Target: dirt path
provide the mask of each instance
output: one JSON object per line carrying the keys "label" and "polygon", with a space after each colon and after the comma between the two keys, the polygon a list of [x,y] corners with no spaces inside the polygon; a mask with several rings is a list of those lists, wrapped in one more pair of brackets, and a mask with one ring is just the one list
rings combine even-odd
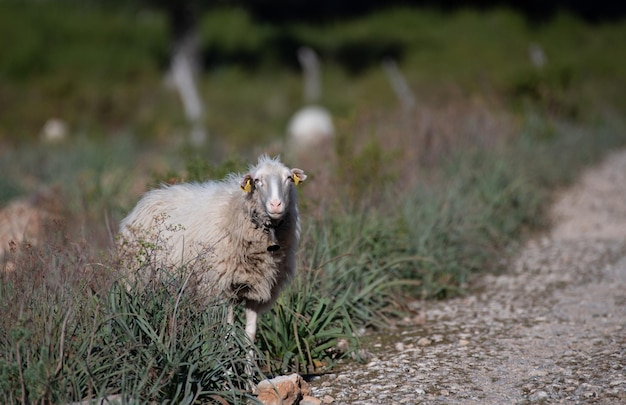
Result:
{"label": "dirt path", "polygon": [[584,403],[613,404],[626,403],[626,150],[609,156],[602,164],[586,171],[576,185],[563,193],[553,207],[554,228],[551,232],[527,243],[506,274],[483,276],[477,293],[466,298],[425,304],[426,322],[391,335],[374,337],[370,345],[374,356],[367,365],[348,364],[334,373],[310,382],[316,396],[334,404],[469,404]]}

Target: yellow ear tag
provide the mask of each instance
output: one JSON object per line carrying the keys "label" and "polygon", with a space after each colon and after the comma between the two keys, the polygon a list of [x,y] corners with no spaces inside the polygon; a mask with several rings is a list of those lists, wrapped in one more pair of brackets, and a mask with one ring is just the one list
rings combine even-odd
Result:
{"label": "yellow ear tag", "polygon": [[250,179],[249,178],[246,182],[245,186],[242,187],[243,191],[247,193],[251,192],[252,190]]}
{"label": "yellow ear tag", "polygon": [[295,174],[293,174],[293,176],[294,182],[296,186],[301,182],[300,178]]}

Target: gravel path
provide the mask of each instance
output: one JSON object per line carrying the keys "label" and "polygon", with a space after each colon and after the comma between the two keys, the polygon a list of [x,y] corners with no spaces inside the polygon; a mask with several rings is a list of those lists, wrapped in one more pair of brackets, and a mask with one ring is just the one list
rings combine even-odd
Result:
{"label": "gravel path", "polygon": [[425,316],[420,324],[383,336],[372,336],[366,346],[374,354],[368,364],[345,364],[333,374],[323,376],[310,382],[315,396],[333,404],[506,404],[561,403],[626,404],[626,150],[609,156],[601,165],[588,170],[574,186],[560,195],[553,207],[554,228],[551,232],[528,242],[505,274],[482,276],[475,294],[462,299],[419,303]]}

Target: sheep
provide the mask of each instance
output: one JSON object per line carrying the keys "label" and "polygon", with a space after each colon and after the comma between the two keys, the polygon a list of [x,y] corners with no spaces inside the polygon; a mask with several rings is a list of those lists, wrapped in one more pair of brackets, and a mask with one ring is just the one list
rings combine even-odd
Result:
{"label": "sheep", "polygon": [[[156,256],[159,265],[171,268],[190,265],[200,273],[199,282],[209,294],[229,298],[245,304],[246,323],[245,331],[251,342],[255,341],[258,315],[267,311],[272,307],[280,292],[295,273],[297,251],[301,229],[295,186],[308,178],[302,169],[285,167],[278,157],[272,158],[264,154],[259,157],[257,165],[251,166],[246,174],[230,174],[224,180],[199,183],[183,183],[164,187],[147,192],[120,225],[121,243],[127,247],[148,235],[154,243],[156,235],[168,242],[167,248]],[[233,311],[229,307],[228,322],[233,324]]]}
{"label": "sheep", "polygon": [[287,128],[287,133],[289,148],[293,152],[300,154],[307,154],[311,152],[312,148],[318,150],[326,144],[332,144],[335,132],[331,114],[322,106],[318,105],[321,93],[320,77],[321,73],[320,61],[315,51],[309,47],[303,47],[298,50],[298,59],[303,69],[304,85],[304,96],[306,105],[297,111],[290,119]]}
{"label": "sheep", "polygon": [[288,130],[287,128],[289,146],[290,150],[305,153],[310,153],[312,148],[317,148],[327,143],[332,143],[334,136],[334,127],[331,115],[327,110],[322,107],[315,105],[310,105],[300,109],[293,115],[288,124]]}

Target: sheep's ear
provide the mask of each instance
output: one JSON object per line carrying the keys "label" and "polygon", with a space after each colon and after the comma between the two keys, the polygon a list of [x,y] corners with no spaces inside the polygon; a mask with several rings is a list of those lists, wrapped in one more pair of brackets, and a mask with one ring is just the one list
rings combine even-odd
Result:
{"label": "sheep's ear", "polygon": [[298,185],[299,183],[304,181],[307,177],[303,170],[296,168],[291,169],[292,175],[295,185]]}
{"label": "sheep's ear", "polygon": [[246,193],[250,193],[252,190],[252,177],[250,174],[246,174],[243,178],[241,183],[240,184],[241,189]]}

